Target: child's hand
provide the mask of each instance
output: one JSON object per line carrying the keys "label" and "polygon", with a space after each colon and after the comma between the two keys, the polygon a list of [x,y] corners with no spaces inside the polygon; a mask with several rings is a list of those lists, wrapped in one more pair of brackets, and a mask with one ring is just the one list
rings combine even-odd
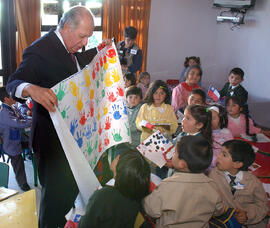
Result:
{"label": "child's hand", "polygon": [[112,171],[114,175],[114,179],[116,176],[116,167],[120,157],[120,155],[118,155],[112,162],[110,168]]}
{"label": "child's hand", "polygon": [[247,219],[247,215],[246,212],[240,209],[236,209],[236,212],[235,217],[240,224],[242,224],[246,223]]}

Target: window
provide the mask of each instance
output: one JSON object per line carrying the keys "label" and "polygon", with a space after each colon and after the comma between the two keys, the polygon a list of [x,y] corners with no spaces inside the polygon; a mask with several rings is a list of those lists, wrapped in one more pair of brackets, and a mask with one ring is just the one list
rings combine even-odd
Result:
{"label": "window", "polygon": [[47,32],[52,28],[55,28],[58,24],[63,13],[67,11],[70,7],[77,5],[81,5],[85,6],[91,10],[94,16],[95,29],[94,30],[93,34],[89,39],[88,44],[85,49],[88,49],[97,46],[102,40],[102,15],[103,7],[102,0],[41,0],[41,35],[45,34]]}

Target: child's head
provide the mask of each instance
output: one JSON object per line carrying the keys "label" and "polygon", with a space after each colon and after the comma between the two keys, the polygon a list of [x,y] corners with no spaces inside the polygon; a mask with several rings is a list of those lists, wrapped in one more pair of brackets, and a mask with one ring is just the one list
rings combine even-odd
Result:
{"label": "child's head", "polygon": [[187,80],[185,80],[188,85],[193,86],[197,85],[200,80],[202,75],[202,71],[200,66],[198,65],[192,65],[194,66],[190,66],[187,70],[185,74],[185,79]]}
{"label": "child's head", "polygon": [[193,173],[202,173],[208,168],[211,163],[213,155],[212,148],[211,144],[202,136],[183,136],[177,143],[174,155],[172,159],[172,163],[175,169],[179,170],[180,171],[187,171]]}
{"label": "child's head", "polygon": [[138,151],[134,150],[130,150],[123,153],[116,159],[115,182],[115,186],[122,194],[131,199],[136,200],[140,200],[146,196],[149,192],[150,180],[150,167],[148,163],[144,158]]}
{"label": "child's head", "polygon": [[207,108],[203,106],[199,105],[191,105],[187,106],[184,112],[184,117],[182,121],[182,131],[190,134],[194,134],[200,132],[211,144],[212,142],[212,116],[211,111]]}
{"label": "child's head", "polygon": [[139,88],[135,86],[131,86],[127,89],[126,94],[127,103],[130,108],[135,107],[141,102],[142,98],[142,92],[141,88]]}
{"label": "child's head", "polygon": [[144,85],[149,85],[150,81],[150,74],[147,72],[141,72],[139,75],[139,82],[143,84]]}
{"label": "child's head", "polygon": [[16,102],[13,98],[12,99],[6,91],[6,88],[4,87],[0,87],[0,98],[1,102],[5,103],[11,106],[12,105],[16,103]]}
{"label": "child's head", "polygon": [[155,80],[157,81],[152,82],[149,87],[146,93],[145,98],[145,102],[150,105],[150,104],[154,104],[156,106],[160,106],[163,102],[167,104],[170,104],[170,93],[166,83],[164,81],[160,80]]}
{"label": "child's head", "polygon": [[231,86],[236,86],[238,85],[243,81],[244,77],[244,71],[240,68],[234,68],[230,71],[229,76],[229,82]]}
{"label": "child's head", "polygon": [[221,106],[219,105],[214,105],[209,108],[212,114],[212,128],[213,130],[222,129],[227,127],[228,121],[226,110]]}
{"label": "child's head", "polygon": [[192,56],[188,57],[185,58],[184,67],[188,67],[194,65],[201,65],[200,61],[200,57]]}
{"label": "child's head", "polygon": [[230,172],[233,175],[237,174],[238,170],[247,171],[249,166],[255,161],[255,153],[251,145],[248,143],[244,141],[240,140],[230,140],[225,142],[222,146],[222,150],[220,154],[218,155],[217,159],[217,163],[216,163],[219,170],[226,171]]}
{"label": "child's head", "polygon": [[123,77],[125,85],[125,88],[128,88],[129,86],[136,85],[136,77],[133,73],[127,72],[129,73],[126,73]]}
{"label": "child's head", "polygon": [[235,96],[230,96],[232,97],[227,98],[225,104],[228,115],[234,118],[240,117],[239,116],[240,114],[243,109],[242,106],[242,104],[239,98]]}
{"label": "child's head", "polygon": [[188,105],[196,104],[199,105],[205,105],[206,98],[206,94],[205,93],[202,89],[196,88],[192,90],[188,98]]}

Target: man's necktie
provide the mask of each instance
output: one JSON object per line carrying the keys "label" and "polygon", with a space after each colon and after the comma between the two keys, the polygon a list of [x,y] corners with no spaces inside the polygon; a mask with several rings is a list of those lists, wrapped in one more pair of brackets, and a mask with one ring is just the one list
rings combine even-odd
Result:
{"label": "man's necktie", "polygon": [[75,65],[77,65],[76,60],[76,58],[74,54],[70,53],[70,56]]}
{"label": "man's necktie", "polygon": [[234,187],[235,185],[236,187],[235,178],[236,180],[236,176],[227,175],[229,176],[231,181],[230,181],[229,185],[230,184],[232,194],[234,195],[234,194],[236,190]]}

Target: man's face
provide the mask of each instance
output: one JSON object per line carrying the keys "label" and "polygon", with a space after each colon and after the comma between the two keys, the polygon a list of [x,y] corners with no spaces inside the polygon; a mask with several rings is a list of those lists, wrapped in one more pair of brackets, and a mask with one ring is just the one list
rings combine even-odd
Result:
{"label": "man's face", "polygon": [[242,82],[243,80],[240,75],[235,74],[231,73],[229,76],[229,82],[231,86],[236,86]]}
{"label": "man's face", "polygon": [[84,15],[81,18],[80,22],[77,27],[78,28],[72,28],[67,21],[61,33],[62,36],[67,49],[70,53],[75,53],[77,52],[85,46],[87,45],[88,39],[92,34],[93,33],[94,25],[93,20],[90,16]]}
{"label": "man's face", "polygon": [[135,41],[135,40],[128,37],[125,37],[125,48],[130,48],[134,45]]}

